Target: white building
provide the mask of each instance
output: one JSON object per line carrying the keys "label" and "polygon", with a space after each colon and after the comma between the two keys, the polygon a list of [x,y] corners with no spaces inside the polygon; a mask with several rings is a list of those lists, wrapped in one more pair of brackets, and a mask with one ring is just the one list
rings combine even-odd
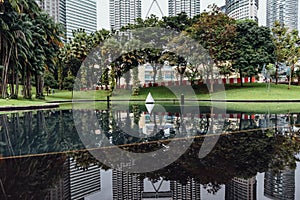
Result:
{"label": "white building", "polygon": [[110,25],[111,29],[116,30],[118,30],[122,27],[129,24],[133,24],[137,18],[141,18],[141,0],[110,0],[109,3],[109,9]]}
{"label": "white building", "polygon": [[55,22],[62,24],[65,29],[65,35],[68,40],[72,38],[72,31],[79,29],[84,29],[88,34],[97,30],[97,11],[96,0],[36,0],[37,4],[44,10],[53,18]]}
{"label": "white building", "polygon": [[258,22],[258,9],[259,5],[258,0],[226,0],[226,13],[231,17],[237,20],[244,19],[250,19],[254,20]]}
{"label": "white building", "polygon": [[275,21],[278,21],[283,24],[287,27],[291,29],[297,29],[298,27],[298,1],[296,0],[267,0],[267,24],[268,28],[273,26]]}
{"label": "white building", "polygon": [[176,15],[181,13],[184,12],[191,18],[195,16],[196,15],[200,14],[200,0],[169,0],[168,3],[168,10],[169,16],[176,16]]}
{"label": "white building", "polygon": [[76,30],[80,28],[83,29],[89,34],[96,31],[97,29],[97,9],[96,0],[64,0],[65,2],[65,6],[66,32],[67,40],[68,40],[73,37],[72,36],[72,31]]}

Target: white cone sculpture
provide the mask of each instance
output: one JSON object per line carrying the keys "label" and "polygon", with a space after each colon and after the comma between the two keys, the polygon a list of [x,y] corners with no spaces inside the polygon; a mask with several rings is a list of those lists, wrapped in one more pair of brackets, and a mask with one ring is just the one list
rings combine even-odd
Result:
{"label": "white cone sculpture", "polygon": [[153,110],[155,101],[154,100],[150,92],[149,93],[145,101],[147,110],[150,115],[151,115],[152,111]]}
{"label": "white cone sculpture", "polygon": [[155,102],[150,92],[149,93],[145,101],[146,104],[154,104]]}

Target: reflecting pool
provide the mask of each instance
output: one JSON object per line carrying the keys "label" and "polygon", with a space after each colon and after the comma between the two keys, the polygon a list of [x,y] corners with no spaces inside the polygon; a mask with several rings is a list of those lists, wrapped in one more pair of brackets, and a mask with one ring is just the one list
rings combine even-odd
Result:
{"label": "reflecting pool", "polygon": [[[74,110],[49,110],[8,113],[0,115],[0,199],[99,199],[103,200],[116,199],[216,199],[250,199],[280,199],[285,200],[300,199],[300,136],[300,113],[283,113],[279,114],[265,113],[261,114],[230,113],[219,115],[206,108],[201,109],[201,113],[188,112],[183,115],[175,109],[161,112],[157,110],[150,112],[142,106],[132,106],[130,110],[80,110],[80,115]],[[135,169],[139,162],[138,154],[151,155],[153,159],[149,162],[143,163],[150,169],[139,173],[131,173],[130,169]],[[205,144],[209,147],[206,155],[201,157],[199,153]],[[216,130],[220,130],[223,134],[216,134]],[[164,166],[156,169],[152,166]],[[168,158],[173,162],[167,163]]]}

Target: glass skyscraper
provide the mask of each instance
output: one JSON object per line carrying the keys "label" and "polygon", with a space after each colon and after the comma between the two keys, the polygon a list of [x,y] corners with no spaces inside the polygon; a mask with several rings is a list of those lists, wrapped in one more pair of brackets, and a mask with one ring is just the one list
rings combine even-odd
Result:
{"label": "glass skyscraper", "polygon": [[273,26],[275,21],[278,21],[283,24],[290,29],[297,29],[298,25],[298,0],[267,0],[267,24],[268,28]]}
{"label": "glass skyscraper", "polygon": [[258,0],[226,0],[226,13],[231,17],[238,20],[243,19],[251,19],[257,21],[258,21],[257,12],[258,14],[258,9],[259,5]]}
{"label": "glass skyscraper", "polygon": [[97,30],[97,9],[96,0],[35,0],[41,8],[46,11],[49,15],[53,17],[55,21],[61,23],[65,29],[65,35],[68,40],[72,38],[72,31],[79,29],[84,29],[88,34]]}
{"label": "glass skyscraper", "polygon": [[133,24],[137,18],[141,18],[141,0],[110,0],[109,3],[109,9],[110,25],[111,29],[116,30],[117,30],[124,26],[129,24]]}
{"label": "glass skyscraper", "polygon": [[169,0],[168,3],[168,10],[169,16],[175,16],[180,13],[184,12],[191,18],[195,16],[196,15],[200,14],[200,0]]}
{"label": "glass skyscraper", "polygon": [[294,200],[295,198],[295,170],[286,169],[278,173],[272,172],[267,172],[265,173],[264,184],[264,195],[269,198],[271,199],[286,200]]}
{"label": "glass skyscraper", "polygon": [[238,178],[236,177],[226,184],[225,189],[225,200],[256,200],[256,178],[254,177],[248,179]]}

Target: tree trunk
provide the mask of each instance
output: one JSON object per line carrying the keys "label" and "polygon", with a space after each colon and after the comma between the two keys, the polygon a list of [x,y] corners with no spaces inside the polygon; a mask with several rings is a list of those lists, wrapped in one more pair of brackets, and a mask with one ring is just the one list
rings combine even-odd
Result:
{"label": "tree trunk", "polygon": [[19,78],[18,73],[14,74],[16,75],[15,80],[16,80],[16,84],[15,88],[16,87],[15,91],[16,97],[15,95],[16,99],[18,99],[19,87]]}
{"label": "tree trunk", "polygon": [[59,66],[58,69],[58,78],[59,90],[62,90],[63,78],[63,74],[62,76],[63,71],[61,66]]}
{"label": "tree trunk", "polygon": [[9,49],[8,51],[8,46],[6,42],[6,54],[4,56],[4,62],[2,74],[2,97],[5,98],[6,98],[7,94],[7,80],[9,65],[9,61],[11,56],[12,50],[13,49]]}
{"label": "tree trunk", "polygon": [[214,82],[213,69],[213,65],[210,70],[210,90],[209,88],[210,93],[214,92]]}
{"label": "tree trunk", "polygon": [[289,73],[289,77],[288,82],[289,80],[288,85],[288,89],[290,89],[292,77],[292,70],[294,67],[294,65],[290,68]]}
{"label": "tree trunk", "polygon": [[183,75],[184,74],[180,74],[180,85],[182,85]]}
{"label": "tree trunk", "polygon": [[36,89],[36,98],[39,98],[40,96],[39,82],[39,78],[37,74],[35,75]]}
{"label": "tree trunk", "polygon": [[24,98],[29,99],[31,99],[31,73],[29,69],[28,68],[27,66],[26,73],[26,74],[24,78]]}
{"label": "tree trunk", "polygon": [[243,87],[242,74],[242,69],[240,67],[239,71],[240,75],[240,79],[241,87]]}
{"label": "tree trunk", "polygon": [[15,69],[16,68],[12,67],[11,81],[11,85],[10,89],[11,91],[10,92],[10,96],[13,97],[15,96],[15,87],[14,89],[15,85],[14,86],[15,82]]}
{"label": "tree trunk", "polygon": [[43,97],[43,76],[41,75],[35,75],[36,83],[36,98],[40,98]]}
{"label": "tree trunk", "polygon": [[157,71],[156,66],[154,70],[153,68],[153,85],[154,85],[156,81],[156,77]]}
{"label": "tree trunk", "polygon": [[279,65],[278,67],[278,62],[276,64],[276,68],[275,75],[276,81],[275,83],[277,86],[278,82],[278,71]]}

